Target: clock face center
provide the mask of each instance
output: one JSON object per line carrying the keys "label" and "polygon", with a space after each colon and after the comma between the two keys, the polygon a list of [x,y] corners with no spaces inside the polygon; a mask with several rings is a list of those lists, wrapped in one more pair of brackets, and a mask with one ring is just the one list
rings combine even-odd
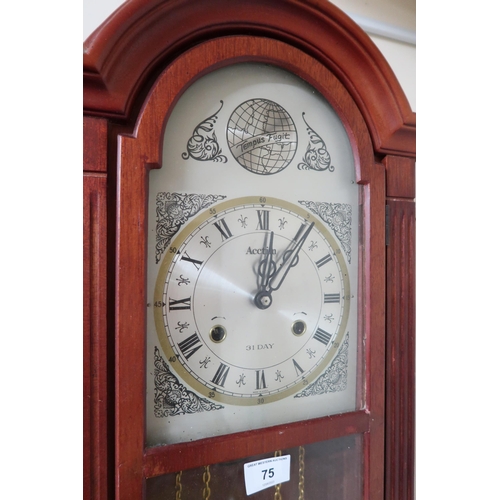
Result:
{"label": "clock face center", "polygon": [[256,306],[260,309],[266,309],[271,306],[272,302],[272,297],[270,293],[265,291],[261,292],[258,292],[255,297],[254,301]]}
{"label": "clock face center", "polygon": [[[297,320],[297,314],[307,314],[307,321],[314,325],[318,323],[321,310],[321,284],[314,264],[305,251],[299,253],[296,265],[291,268],[279,289],[272,292],[258,290],[258,267],[265,255],[252,253],[247,250],[262,247],[267,232],[259,231],[234,237],[216,249],[205,262],[196,281],[193,298],[193,312],[196,326],[202,340],[217,358],[233,366],[248,369],[261,369],[279,364],[291,358],[305,346],[313,328],[307,330],[305,320]],[[276,253],[273,257],[278,261],[290,243],[287,238],[276,235],[274,245]],[[291,324],[293,335],[289,335]]]}

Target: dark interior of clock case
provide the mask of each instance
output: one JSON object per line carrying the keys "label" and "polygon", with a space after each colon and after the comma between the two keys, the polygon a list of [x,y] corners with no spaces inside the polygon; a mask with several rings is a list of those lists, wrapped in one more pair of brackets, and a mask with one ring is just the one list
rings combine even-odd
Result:
{"label": "dark interior of clock case", "polygon": [[[290,481],[283,483],[278,490],[283,499],[315,499],[325,498],[339,500],[356,500],[362,498],[363,459],[362,454],[362,435],[349,435],[344,437],[304,446],[302,450],[298,448],[279,450],[282,455],[290,455]],[[274,452],[245,458],[230,462],[211,465],[208,470],[204,467],[182,471],[182,474],[169,474],[148,479],[146,483],[146,500],[167,500],[180,498],[186,500],[207,498],[210,491],[210,498],[221,500],[236,500],[250,498],[257,500],[275,499],[276,487],[272,486],[249,496],[245,492],[244,463],[275,456]],[[328,497],[324,496],[327,491]]]}

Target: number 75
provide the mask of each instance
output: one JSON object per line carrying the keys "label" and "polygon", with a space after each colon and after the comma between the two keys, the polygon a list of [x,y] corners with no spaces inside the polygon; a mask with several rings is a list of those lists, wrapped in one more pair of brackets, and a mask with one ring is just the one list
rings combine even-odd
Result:
{"label": "number 75", "polygon": [[271,469],[266,469],[261,471],[263,474],[263,480],[267,479],[266,478],[266,473],[268,476],[268,478],[270,478],[274,477],[274,468],[269,468]]}

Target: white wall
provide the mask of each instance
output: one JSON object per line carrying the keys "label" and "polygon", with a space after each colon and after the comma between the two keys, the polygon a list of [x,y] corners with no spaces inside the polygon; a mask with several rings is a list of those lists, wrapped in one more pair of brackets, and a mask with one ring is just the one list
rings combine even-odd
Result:
{"label": "white wall", "polygon": [[[416,111],[416,87],[415,83],[416,73],[416,62],[415,33],[416,17],[415,0],[330,0],[361,26],[370,36],[387,60],[397,77],[408,99],[413,110]],[[84,40],[116,9],[122,4],[124,0],[83,0],[83,36]]]}
{"label": "white wall", "polygon": [[352,18],[358,25],[362,27],[382,53],[390,65],[399,81],[409,101],[412,110],[416,112],[416,0],[329,0]]}
{"label": "white wall", "polygon": [[85,40],[101,23],[121,5],[126,2],[123,0],[83,0],[83,40]]}

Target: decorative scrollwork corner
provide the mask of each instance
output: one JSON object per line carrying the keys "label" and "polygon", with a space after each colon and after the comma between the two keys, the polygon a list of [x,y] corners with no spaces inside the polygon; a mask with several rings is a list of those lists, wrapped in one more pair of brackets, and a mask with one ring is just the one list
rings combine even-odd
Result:
{"label": "decorative scrollwork corner", "polygon": [[305,114],[303,111],[302,116],[303,120],[307,127],[307,131],[309,136],[309,143],[302,162],[298,164],[297,168],[301,170],[308,170],[323,171],[328,170],[332,172],[336,169],[331,163],[331,158],[324,141],[310,126],[305,119]]}
{"label": "decorative scrollwork corner", "polygon": [[347,388],[348,346],[349,348],[349,332],[347,332],[343,342],[335,358],[325,372],[315,381],[308,386],[302,391],[294,396],[296,398],[300,398],[343,391]]}
{"label": "decorative scrollwork corner", "polygon": [[215,113],[198,124],[193,131],[192,135],[188,141],[186,147],[187,151],[181,154],[184,160],[192,158],[198,161],[204,161],[227,162],[227,157],[222,154],[222,150],[219,144],[214,128],[218,118],[218,114],[221,110],[224,102],[220,100],[221,106]]}
{"label": "decorative scrollwork corner", "polygon": [[343,249],[349,263],[351,263],[351,235],[352,213],[352,207],[348,204],[306,201],[299,201],[299,203],[318,216],[333,230]]}
{"label": "decorative scrollwork corner", "polygon": [[216,404],[209,400],[198,396],[184,387],[171,371],[169,367],[160,354],[158,347],[155,346],[154,353],[154,380],[155,386],[154,409],[154,415],[159,418],[217,410],[225,408],[222,405]]}
{"label": "decorative scrollwork corner", "polygon": [[183,194],[179,193],[161,192],[157,194],[156,201],[156,264],[160,261],[162,255],[173,237],[187,220],[195,215],[201,210],[206,208],[216,202],[226,198],[222,195]]}

